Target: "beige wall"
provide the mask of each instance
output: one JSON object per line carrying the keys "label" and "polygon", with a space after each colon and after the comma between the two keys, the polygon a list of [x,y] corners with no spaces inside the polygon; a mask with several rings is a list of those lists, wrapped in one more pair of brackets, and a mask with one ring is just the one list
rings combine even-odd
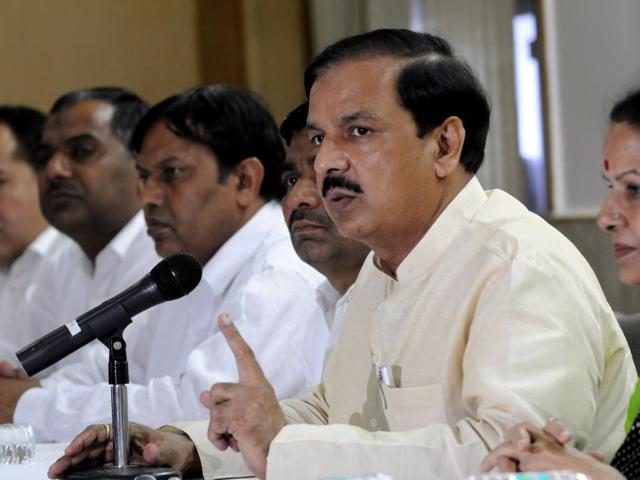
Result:
{"label": "beige wall", "polygon": [[204,77],[205,82],[216,82],[233,83],[245,86],[261,94],[269,102],[276,120],[281,121],[285,114],[304,100],[303,74],[310,57],[308,14],[305,0],[199,0],[200,12],[199,16]]}
{"label": "beige wall", "polygon": [[0,0],[0,67],[0,103],[24,103],[47,109],[55,98],[62,92],[80,87],[111,84],[128,86],[151,101],[156,101],[170,94],[201,81],[196,19],[197,5],[195,0]]}
{"label": "beige wall", "polygon": [[261,94],[272,107],[277,120],[303,99],[302,75],[309,56],[305,0],[0,0],[0,103],[20,103],[48,109],[57,96],[68,90],[95,85],[125,85],[154,103],[168,95],[197,84],[219,82],[232,83],[250,88]]}

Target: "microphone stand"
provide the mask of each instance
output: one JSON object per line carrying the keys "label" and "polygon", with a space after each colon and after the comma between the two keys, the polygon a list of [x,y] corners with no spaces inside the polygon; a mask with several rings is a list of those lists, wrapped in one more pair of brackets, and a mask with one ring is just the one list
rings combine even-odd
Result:
{"label": "microphone stand", "polygon": [[100,327],[94,328],[97,338],[109,348],[109,356],[108,375],[111,392],[111,397],[114,455],[114,465],[109,465],[71,472],[65,472],[59,479],[64,480],[182,480],[181,474],[171,469],[146,466],[142,465],[129,465],[129,432],[127,392],[127,386],[129,382],[128,365],[126,351],[126,344],[122,335],[125,327],[131,322],[131,318],[121,304],[117,315],[122,316],[124,327],[108,332],[98,332]]}
{"label": "microphone stand", "polygon": [[122,332],[118,332],[119,334],[110,339],[109,346],[110,351],[109,358],[109,382],[111,390],[112,418],[114,450],[114,463],[116,468],[123,468],[129,464],[129,445],[127,387],[129,382],[128,371],[128,364],[126,356],[126,343],[121,335]]}

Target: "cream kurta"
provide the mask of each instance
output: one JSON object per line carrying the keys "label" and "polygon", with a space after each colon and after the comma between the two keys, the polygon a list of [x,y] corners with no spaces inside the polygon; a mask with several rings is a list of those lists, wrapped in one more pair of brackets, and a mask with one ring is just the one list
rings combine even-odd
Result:
{"label": "cream kurta", "polygon": [[[459,194],[398,268],[396,280],[378,270],[369,256],[354,287],[341,337],[327,364],[322,383],[302,399],[283,402],[289,422],[342,425],[289,425],[282,430],[271,445],[268,461],[268,480],[307,479],[384,471],[396,480],[433,478],[454,479],[476,471],[487,450],[500,442],[504,430],[518,421],[527,420],[540,424],[554,414],[579,433],[578,447],[612,456],[623,437],[624,413],[636,376],[629,349],[589,265],[568,240],[506,193],[496,190],[485,194],[475,177]],[[206,458],[213,448],[198,444],[207,479],[222,471],[218,458]]]}

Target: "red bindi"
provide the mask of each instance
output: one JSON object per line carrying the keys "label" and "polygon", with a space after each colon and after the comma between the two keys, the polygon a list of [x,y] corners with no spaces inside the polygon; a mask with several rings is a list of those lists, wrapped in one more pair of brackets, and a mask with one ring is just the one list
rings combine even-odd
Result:
{"label": "red bindi", "polygon": [[604,170],[607,171],[609,170],[609,163],[607,159],[604,159]]}

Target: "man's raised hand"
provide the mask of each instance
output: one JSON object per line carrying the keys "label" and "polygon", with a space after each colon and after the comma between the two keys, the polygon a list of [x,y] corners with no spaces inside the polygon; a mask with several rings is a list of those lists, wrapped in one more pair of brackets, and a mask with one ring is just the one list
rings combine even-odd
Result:
{"label": "man's raised hand", "polygon": [[218,325],[235,357],[240,383],[218,383],[213,385],[209,391],[201,393],[201,401],[210,411],[210,419],[208,437],[217,448],[223,450],[229,447],[241,453],[247,465],[257,477],[264,479],[266,474],[266,460],[271,442],[287,422],[277,400],[273,389],[265,377],[252,351],[225,313],[218,318]]}

